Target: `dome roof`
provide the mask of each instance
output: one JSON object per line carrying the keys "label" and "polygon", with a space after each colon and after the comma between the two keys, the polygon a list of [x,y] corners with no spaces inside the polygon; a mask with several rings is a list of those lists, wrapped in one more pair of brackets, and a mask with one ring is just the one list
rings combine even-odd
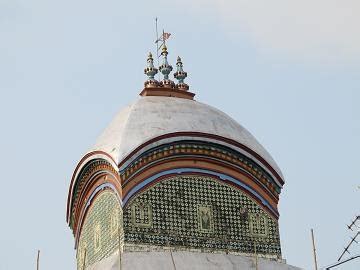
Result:
{"label": "dome roof", "polygon": [[114,160],[118,164],[133,151],[143,144],[157,137],[168,134],[179,132],[193,132],[216,135],[235,141],[252,150],[269,164],[282,179],[282,174],[279,168],[270,155],[256,139],[243,127],[234,120],[224,113],[208,105],[192,100],[180,98],[159,96],[147,96],[140,98],[136,101],[120,111],[98,139],[91,151],[103,151],[110,155]]}

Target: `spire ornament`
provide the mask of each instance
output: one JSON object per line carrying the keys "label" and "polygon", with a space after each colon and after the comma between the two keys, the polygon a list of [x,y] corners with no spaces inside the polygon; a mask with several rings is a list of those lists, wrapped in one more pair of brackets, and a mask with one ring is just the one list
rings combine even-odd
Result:
{"label": "spire ornament", "polygon": [[148,76],[148,80],[144,83],[145,88],[152,87],[157,87],[159,86],[159,82],[155,79],[155,75],[158,73],[158,69],[154,67],[152,55],[150,51],[147,60],[148,65],[147,66],[144,70],[144,74],[145,74]]}
{"label": "spire ornament", "polygon": [[163,56],[163,63],[159,67],[160,72],[163,74],[164,78],[161,82],[161,86],[165,87],[166,88],[175,88],[175,83],[171,80],[169,79],[169,75],[173,68],[168,62],[167,57],[168,53],[167,48],[165,44],[163,44],[162,49],[161,55]]}
{"label": "spire ornament", "polygon": [[[189,92],[189,86],[183,81],[187,77],[187,73],[183,69],[183,64],[180,57],[177,58],[176,69],[176,73],[175,71],[174,76],[178,81],[177,85],[173,80],[171,80],[169,76],[173,69],[173,67],[169,64],[167,56],[168,56],[168,52],[166,44],[166,40],[168,40],[171,34],[167,32],[163,31],[161,38],[158,36],[157,27],[157,19],[155,20],[156,24],[156,56],[157,64],[155,68],[153,56],[150,52],[147,59],[147,66],[144,70],[144,72],[148,77],[147,81],[144,84],[145,88],[141,91],[140,96],[145,97],[153,96],[154,97],[162,97],[181,98],[185,99],[194,100],[195,93]],[[158,72],[163,75],[163,80],[155,79]],[[161,56],[161,65],[159,62]],[[159,56],[160,50],[161,51],[160,58]]]}
{"label": "spire ornament", "polygon": [[177,66],[177,70],[174,74],[174,77],[178,80],[178,84],[176,84],[176,88],[180,89],[181,90],[187,91],[189,90],[189,86],[185,83],[184,84],[184,80],[187,76],[187,71],[186,73],[183,69],[183,64],[181,59],[178,55],[176,66]]}

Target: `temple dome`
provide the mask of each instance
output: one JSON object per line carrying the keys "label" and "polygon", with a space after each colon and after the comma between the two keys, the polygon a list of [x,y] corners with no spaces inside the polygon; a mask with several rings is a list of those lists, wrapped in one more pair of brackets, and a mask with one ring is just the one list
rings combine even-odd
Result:
{"label": "temple dome", "polygon": [[258,141],[247,130],[226,114],[217,109],[205,104],[189,99],[160,96],[146,96],[140,98],[120,111],[98,139],[91,151],[103,151],[110,155],[115,162],[119,164],[133,151],[145,143],[162,135],[178,133],[194,133],[214,135],[234,141],[241,144],[255,153],[255,160],[257,155],[271,166],[281,179],[283,178],[282,173],[276,163],[270,155]]}

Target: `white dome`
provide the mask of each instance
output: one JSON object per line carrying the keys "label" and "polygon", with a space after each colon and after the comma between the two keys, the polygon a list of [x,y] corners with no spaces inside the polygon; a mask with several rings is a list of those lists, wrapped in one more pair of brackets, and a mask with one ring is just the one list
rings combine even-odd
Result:
{"label": "white dome", "polygon": [[150,96],[142,97],[120,111],[98,139],[96,144],[91,151],[101,150],[107,153],[119,164],[125,157],[138,147],[152,139],[162,135],[178,132],[196,132],[216,135],[233,140],[249,148],[264,159],[282,178],[282,174],[279,168],[270,155],[256,139],[243,127],[234,120],[224,113],[208,105],[192,100],[172,97]]}

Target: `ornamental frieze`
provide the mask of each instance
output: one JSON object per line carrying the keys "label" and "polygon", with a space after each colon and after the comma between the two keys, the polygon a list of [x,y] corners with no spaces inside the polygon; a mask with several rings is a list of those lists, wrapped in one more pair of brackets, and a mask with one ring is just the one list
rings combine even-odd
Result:
{"label": "ornamental frieze", "polygon": [[281,188],[277,185],[268,173],[256,163],[247,157],[233,150],[217,145],[202,144],[199,142],[195,142],[181,143],[161,146],[155,149],[150,150],[140,156],[132,162],[124,169],[119,173],[123,183],[125,183],[136,173],[141,169],[157,161],[165,160],[174,156],[179,156],[194,155],[218,159],[232,164],[244,170],[260,181],[263,185],[278,197]]}

